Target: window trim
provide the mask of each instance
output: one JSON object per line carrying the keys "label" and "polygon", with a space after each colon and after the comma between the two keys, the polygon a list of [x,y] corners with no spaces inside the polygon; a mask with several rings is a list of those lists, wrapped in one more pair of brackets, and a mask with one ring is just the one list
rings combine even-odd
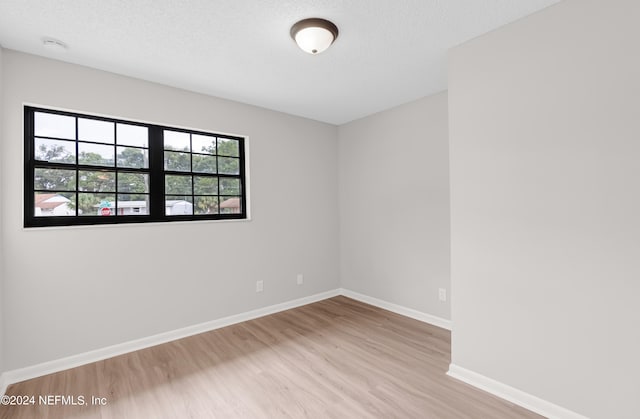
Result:
{"label": "window trim", "polygon": [[[248,161],[248,137],[204,130],[155,123],[69,110],[65,110],[24,103],[24,194],[23,198],[24,210],[23,224],[25,228],[44,227],[87,226],[125,224],[158,223],[188,221],[214,221],[235,220],[244,221],[249,220],[248,195],[249,191],[247,171]],[[238,140],[239,175],[216,174],[217,177],[228,177],[240,179],[240,190],[241,212],[228,214],[172,215],[165,215],[165,172],[171,175],[173,171],[164,169],[163,130],[167,130]],[[118,168],[116,163],[112,166],[95,167],[78,163],[77,156],[75,164],[41,162],[35,161],[35,140],[34,115],[37,111],[60,115],[147,127],[149,131],[148,145],[149,161],[148,171],[132,168]],[[84,169],[105,170],[112,170],[116,172],[136,172],[149,174],[149,213],[145,215],[126,215],[104,216],[95,215],[55,216],[35,216],[35,171],[37,167],[54,167],[71,169],[77,172]],[[77,118],[76,120],[76,137],[74,141],[77,149],[79,143]],[[184,171],[183,175],[199,176],[200,172]],[[76,195],[79,190],[76,176]]]}

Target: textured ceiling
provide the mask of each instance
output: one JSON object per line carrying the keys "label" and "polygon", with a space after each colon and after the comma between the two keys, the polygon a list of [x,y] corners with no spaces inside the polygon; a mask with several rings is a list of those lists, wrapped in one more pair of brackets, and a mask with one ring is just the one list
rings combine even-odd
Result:
{"label": "textured ceiling", "polygon": [[[215,0],[0,0],[0,43],[3,47],[49,57],[276,110],[334,124],[341,124],[446,89],[446,52],[449,48],[560,1],[558,0]],[[289,36],[290,27],[297,21],[308,17],[321,17],[333,21],[341,30],[334,46],[314,57],[299,50]],[[42,43],[42,37],[53,37],[69,45],[67,52],[57,53],[46,50]]]}

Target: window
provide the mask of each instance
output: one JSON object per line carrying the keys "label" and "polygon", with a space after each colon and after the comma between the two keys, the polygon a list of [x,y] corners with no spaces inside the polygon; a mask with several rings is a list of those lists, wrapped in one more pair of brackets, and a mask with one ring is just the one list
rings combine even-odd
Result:
{"label": "window", "polygon": [[244,138],[219,134],[30,107],[25,107],[25,227],[30,227],[219,219],[246,219],[246,211]]}

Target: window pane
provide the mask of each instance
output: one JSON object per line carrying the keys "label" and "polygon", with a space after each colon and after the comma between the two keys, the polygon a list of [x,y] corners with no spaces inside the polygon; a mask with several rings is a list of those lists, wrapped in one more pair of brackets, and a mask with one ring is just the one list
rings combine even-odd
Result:
{"label": "window pane", "polygon": [[[24,138],[24,181],[26,210],[24,225],[28,227],[213,219],[237,218],[247,212],[242,203],[248,200],[243,185],[245,173],[244,139],[231,135],[192,131],[186,129],[92,115],[50,110],[24,106],[25,123]],[[157,211],[151,216],[151,203]],[[166,203],[162,214],[162,201]]]}
{"label": "window pane", "polygon": [[46,137],[52,137],[76,140],[75,117],[66,116],[48,113],[34,112],[34,132],[35,136]]}
{"label": "window pane", "polygon": [[240,195],[241,191],[240,179],[234,178],[220,178],[220,195]]}
{"label": "window pane", "polygon": [[149,196],[145,194],[119,194],[117,204],[117,215],[148,215],[149,201]]}
{"label": "window pane", "polygon": [[218,173],[235,175],[239,174],[239,159],[235,158],[223,157],[218,157]]}
{"label": "window pane", "polygon": [[118,192],[123,193],[149,193],[149,174],[135,173],[118,172]]}
{"label": "window pane", "polygon": [[85,143],[78,143],[78,149],[79,153],[78,162],[80,164],[107,166],[114,166],[114,146]]}
{"label": "window pane", "polygon": [[35,160],[41,161],[76,164],[76,159],[75,142],[59,140],[51,140],[39,138],[35,138],[34,144],[35,142],[34,152]]}
{"label": "window pane", "polygon": [[186,176],[178,175],[165,175],[165,193],[169,194],[192,195],[192,178],[190,175]]}
{"label": "window pane", "polygon": [[140,126],[118,123],[116,125],[117,144],[121,145],[125,145],[143,147],[148,147],[148,128]]}
{"label": "window pane", "polygon": [[236,140],[218,138],[217,147],[217,155],[228,156],[239,157],[239,142]]}
{"label": "window pane", "polygon": [[164,130],[164,150],[184,151],[188,152],[191,151],[190,140],[190,134],[188,133],[172,131]]}
{"label": "window pane", "polygon": [[99,171],[84,171],[82,170],[78,172],[79,182],[79,191],[92,192],[115,192],[115,172]]}
{"label": "window pane", "polygon": [[79,193],[78,196],[79,201],[78,205],[79,209],[79,215],[84,216],[112,216],[116,215],[115,204],[115,196],[112,194],[90,193]]}
{"label": "window pane", "polygon": [[118,167],[137,168],[148,168],[149,164],[148,149],[133,148],[127,147],[122,147],[118,146],[117,149],[117,163]]}
{"label": "window pane", "polygon": [[193,206],[192,197],[183,195],[181,196],[171,195],[167,195],[165,201],[165,213],[167,216],[182,215],[193,215]]}
{"label": "window pane", "polygon": [[75,191],[76,187],[76,174],[75,170],[71,170],[42,168],[35,168],[34,185],[34,190],[58,190]]}
{"label": "window pane", "polygon": [[190,153],[184,153],[165,151],[164,156],[164,163],[165,170],[186,171],[191,171]]}
{"label": "window pane", "polygon": [[219,198],[216,196],[196,196],[194,203],[194,211],[196,215],[214,214],[218,214],[218,208]]}
{"label": "window pane", "polygon": [[222,202],[220,204],[220,214],[230,214],[241,213],[241,201],[240,197],[221,197]]}
{"label": "window pane", "polygon": [[76,208],[75,201],[75,193],[35,193],[34,198],[34,214],[36,217],[59,216],[76,216],[75,209]]}
{"label": "window pane", "polygon": [[196,153],[212,154],[216,154],[216,137],[212,136],[208,136],[195,134],[192,134],[192,151]]}
{"label": "window pane", "polygon": [[193,162],[193,172],[206,173],[211,173],[215,175],[217,168],[216,156],[202,155],[192,154]]}
{"label": "window pane", "polygon": [[78,139],[84,141],[108,143],[113,144],[115,134],[114,127],[114,123],[105,121],[90,119],[78,118]]}
{"label": "window pane", "polygon": [[218,195],[218,178],[214,177],[194,176],[194,194],[199,195]]}

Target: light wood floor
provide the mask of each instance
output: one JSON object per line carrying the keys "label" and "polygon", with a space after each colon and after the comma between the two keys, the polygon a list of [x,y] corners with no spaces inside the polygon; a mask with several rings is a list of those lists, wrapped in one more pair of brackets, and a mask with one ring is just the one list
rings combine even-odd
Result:
{"label": "light wood floor", "polygon": [[[455,380],[445,375],[450,361],[450,332],[343,297],[337,297],[306,306],[50,375],[11,385],[6,394],[36,396],[36,406],[0,406],[0,418],[306,418],[541,418],[535,414]],[[84,396],[87,403],[91,404],[91,396],[107,398],[107,406],[40,406],[37,401],[40,395]]]}

